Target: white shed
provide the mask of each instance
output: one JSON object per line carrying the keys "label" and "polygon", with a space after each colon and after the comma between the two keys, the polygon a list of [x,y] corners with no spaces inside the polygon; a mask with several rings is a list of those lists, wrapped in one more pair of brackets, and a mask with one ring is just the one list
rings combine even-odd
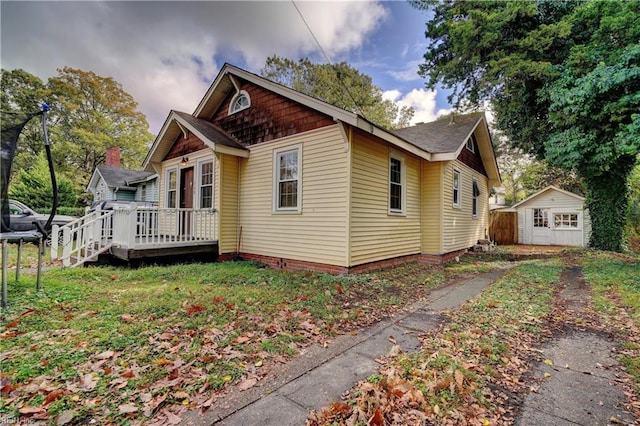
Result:
{"label": "white shed", "polygon": [[588,211],[584,208],[584,197],[561,189],[551,185],[510,207],[517,212],[518,220],[518,244],[578,246],[588,246],[591,230],[591,223]]}

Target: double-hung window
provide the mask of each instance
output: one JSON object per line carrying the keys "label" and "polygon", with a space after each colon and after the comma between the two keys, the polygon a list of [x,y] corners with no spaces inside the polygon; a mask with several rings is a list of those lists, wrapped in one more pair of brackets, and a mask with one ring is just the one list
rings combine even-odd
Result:
{"label": "double-hung window", "polygon": [[455,169],[453,169],[453,207],[459,208],[461,205],[460,195],[461,179],[461,174],[459,170]]}
{"label": "double-hung window", "polygon": [[199,202],[200,208],[213,208],[213,181],[214,176],[213,161],[208,161],[200,163],[200,168]]}
{"label": "double-hung window", "polygon": [[478,214],[478,204],[480,192],[477,179],[473,179],[472,188],[472,216],[477,218]]}
{"label": "double-hung window", "polygon": [[177,205],[177,169],[172,169],[167,172],[167,178],[166,180],[167,188],[166,195],[167,193],[166,206],[169,208],[175,208]]}
{"label": "double-hung window", "polygon": [[302,150],[300,144],[299,146],[285,148],[274,151],[274,212],[301,212],[302,190],[301,178]]}
{"label": "double-hung window", "polygon": [[389,159],[389,213],[402,214],[405,210],[405,168],[404,159],[400,156],[394,155],[392,154]]}

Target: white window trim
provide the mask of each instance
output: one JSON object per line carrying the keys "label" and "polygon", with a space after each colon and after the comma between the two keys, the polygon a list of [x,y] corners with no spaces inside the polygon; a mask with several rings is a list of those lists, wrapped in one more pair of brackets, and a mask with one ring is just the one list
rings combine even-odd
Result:
{"label": "white window trim", "polygon": [[[239,112],[249,108],[251,105],[251,99],[248,93],[244,90],[240,90],[232,99],[228,110],[228,115],[231,115]],[[241,97],[241,96],[245,96],[246,97],[248,101],[248,105],[245,106],[241,108],[234,110],[233,109],[236,103],[237,99]]]}
{"label": "white window trim", "polygon": [[[584,225],[583,222],[583,216],[581,212],[571,211],[550,211],[549,214],[550,217],[549,220],[551,227],[556,231],[582,231]],[[577,227],[555,227],[555,214],[566,215],[577,215]]]}
{"label": "white window trim", "polygon": [[[479,184],[477,179],[476,178],[472,178],[472,217],[476,219],[478,218],[479,214],[479,196],[480,195],[476,196],[474,190],[473,192],[474,184],[478,187],[478,191],[479,189]],[[473,208],[475,204],[475,215],[473,212]]]}
{"label": "white window trim", "polygon": [[[452,183],[452,204],[454,208],[461,208],[462,202],[461,204],[462,193],[461,189],[462,185],[462,175],[460,170],[456,168],[453,168]],[[456,203],[453,195],[457,189],[458,197],[457,203]],[[455,183],[456,179],[455,178],[456,174],[458,177],[458,186],[456,189]]]}
{"label": "white window trim", "polygon": [[[166,208],[176,208],[180,205],[178,200],[179,192],[178,187],[179,189],[179,175],[177,167],[170,167],[165,172],[165,197],[164,204]],[[176,186],[175,190],[176,194],[175,207],[169,207],[168,200],[169,202],[170,180],[170,173],[175,171],[176,175]]]}
{"label": "white window trim", "polygon": [[[394,152],[389,153],[388,170],[388,213],[391,215],[406,215],[406,167],[405,156],[401,154]],[[401,179],[400,183],[401,189],[401,209],[391,209],[391,159],[396,159],[394,160],[400,161],[401,173]]]}
{"label": "white window trim", "polygon": [[466,144],[466,150],[467,148],[470,152],[475,153],[475,147],[474,140],[475,138],[473,134],[467,139]]}
{"label": "white window trim", "polygon": [[211,158],[202,158],[197,161],[196,164],[197,169],[196,173],[197,191],[197,204],[198,208],[204,208],[201,206],[202,196],[202,164],[208,163],[212,163],[212,195],[212,204],[211,208],[215,208],[215,161]]}
{"label": "white window trim", "polygon": [[[302,144],[298,144],[277,149],[274,149],[272,163],[273,174],[272,191],[272,201],[273,199],[272,212],[275,214],[302,214],[302,172],[303,168],[302,155]],[[278,159],[280,154],[286,153],[293,151],[297,151],[298,157],[298,164],[297,207],[279,207],[279,172]]]}

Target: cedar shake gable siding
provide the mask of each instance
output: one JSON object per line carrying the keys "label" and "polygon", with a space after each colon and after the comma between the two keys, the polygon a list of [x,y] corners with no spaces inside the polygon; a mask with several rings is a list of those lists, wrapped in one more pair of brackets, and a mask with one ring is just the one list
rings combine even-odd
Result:
{"label": "cedar shake gable siding", "polygon": [[228,115],[230,103],[235,97],[235,91],[231,91],[215,113],[211,121],[214,125],[220,128],[246,146],[253,145],[336,124],[331,117],[251,83],[243,82],[240,89],[247,92],[251,100],[250,108]]}
{"label": "cedar shake gable siding", "polygon": [[474,144],[474,152],[472,152],[465,147],[463,148],[458,157],[458,160],[467,165],[484,176],[489,177],[484,166],[479,150],[479,148],[475,142]]}

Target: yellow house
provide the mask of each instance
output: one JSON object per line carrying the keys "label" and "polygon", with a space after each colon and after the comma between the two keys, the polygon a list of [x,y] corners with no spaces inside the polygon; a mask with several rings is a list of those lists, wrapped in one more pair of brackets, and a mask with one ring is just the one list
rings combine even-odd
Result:
{"label": "yellow house", "polygon": [[[312,269],[338,273],[362,270],[410,260],[438,261],[462,253],[488,235],[489,188],[500,185],[500,178],[484,113],[460,115],[395,131],[386,130],[371,123],[361,116],[300,93],[226,63],[192,115],[171,110],[142,167],[159,175],[159,209],[214,209],[216,214],[207,219],[215,221],[218,259],[240,258],[260,261],[275,267],[294,269]],[[195,233],[206,224],[200,219],[182,225],[182,232]]]}

